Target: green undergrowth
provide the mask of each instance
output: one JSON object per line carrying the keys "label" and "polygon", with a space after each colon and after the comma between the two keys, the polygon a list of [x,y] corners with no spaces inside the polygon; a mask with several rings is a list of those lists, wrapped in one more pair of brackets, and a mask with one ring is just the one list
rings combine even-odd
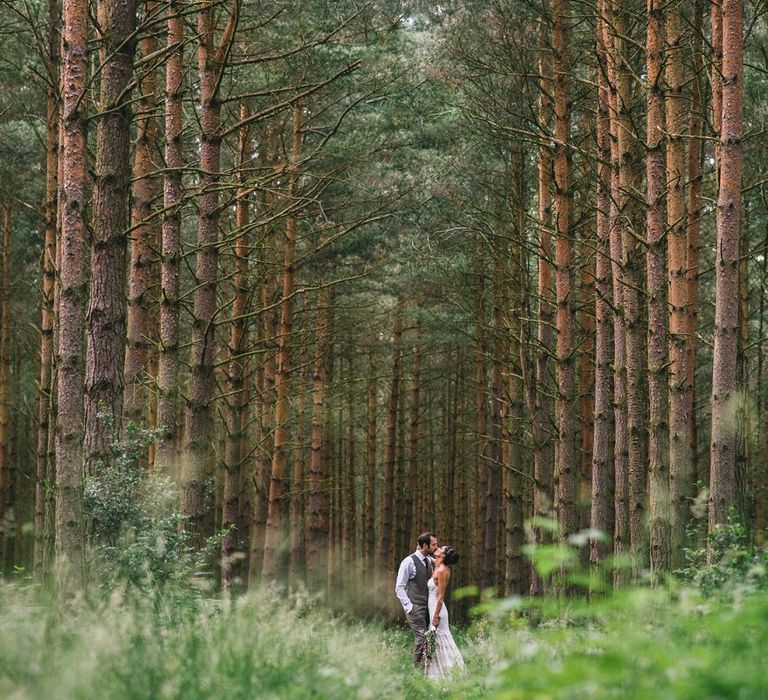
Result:
{"label": "green undergrowth", "polygon": [[281,596],[273,591],[259,591],[232,601],[157,593],[139,596],[117,591],[99,602],[72,604],[65,608],[46,602],[35,588],[4,584],[0,598],[0,698],[436,698],[768,698],[765,660],[768,656],[768,594],[759,590],[735,600],[704,596],[695,588],[629,590],[597,600],[503,600],[491,605],[469,628],[455,630],[467,663],[467,676],[448,683],[432,683],[415,673],[409,664],[411,639],[406,628],[336,616],[305,595]]}

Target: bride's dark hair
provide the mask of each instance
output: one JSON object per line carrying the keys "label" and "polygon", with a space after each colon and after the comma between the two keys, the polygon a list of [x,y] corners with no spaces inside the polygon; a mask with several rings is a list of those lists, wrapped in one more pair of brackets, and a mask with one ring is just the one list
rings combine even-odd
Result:
{"label": "bride's dark hair", "polygon": [[451,545],[447,545],[442,547],[444,556],[444,563],[449,566],[455,565],[459,561],[459,556],[455,549]]}

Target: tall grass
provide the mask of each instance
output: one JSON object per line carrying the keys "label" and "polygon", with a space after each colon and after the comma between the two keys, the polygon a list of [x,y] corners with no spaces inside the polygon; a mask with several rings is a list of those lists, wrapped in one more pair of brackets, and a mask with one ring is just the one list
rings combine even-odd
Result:
{"label": "tall grass", "polygon": [[155,592],[141,596],[116,591],[108,600],[59,608],[32,588],[5,584],[0,591],[0,697],[24,699],[297,698],[611,698],[754,699],[768,697],[768,594],[758,590],[738,600],[704,597],[694,589],[626,591],[592,603],[571,600],[501,601],[468,629],[455,631],[469,668],[467,676],[449,683],[428,682],[410,667],[410,636],[403,627],[336,616],[304,595],[285,596],[266,589],[231,601]]}

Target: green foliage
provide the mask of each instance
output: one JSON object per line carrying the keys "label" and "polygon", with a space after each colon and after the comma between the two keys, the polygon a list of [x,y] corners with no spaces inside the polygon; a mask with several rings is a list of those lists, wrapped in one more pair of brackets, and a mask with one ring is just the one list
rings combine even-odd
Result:
{"label": "green foliage", "polygon": [[690,565],[681,572],[682,579],[695,586],[705,595],[720,595],[728,599],[758,590],[768,590],[768,551],[763,547],[757,547],[750,544],[746,528],[740,522],[732,522],[727,525],[716,525],[707,537],[710,557],[708,561],[708,548],[686,549],[686,558]]}
{"label": "green foliage", "polygon": [[[184,518],[178,509],[179,497],[177,487],[169,477],[147,471],[142,462],[149,444],[155,436],[152,432],[130,425],[125,441],[114,447],[111,459],[101,465],[97,473],[85,482],[85,509],[95,537],[93,579],[98,580],[103,591],[111,591],[117,588],[132,588],[144,592],[149,590],[187,582],[198,575],[206,558],[206,552],[198,553],[190,545],[190,536],[183,530]],[[207,549],[214,548],[219,538],[214,538]]]}

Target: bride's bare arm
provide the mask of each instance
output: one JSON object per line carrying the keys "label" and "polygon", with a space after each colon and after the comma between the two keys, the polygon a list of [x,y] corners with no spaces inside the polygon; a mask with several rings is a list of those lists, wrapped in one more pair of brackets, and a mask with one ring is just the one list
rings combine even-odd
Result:
{"label": "bride's bare arm", "polygon": [[444,568],[436,573],[438,589],[438,596],[433,617],[432,623],[435,627],[439,627],[439,617],[443,602],[445,593],[450,575],[450,571],[448,568]]}

